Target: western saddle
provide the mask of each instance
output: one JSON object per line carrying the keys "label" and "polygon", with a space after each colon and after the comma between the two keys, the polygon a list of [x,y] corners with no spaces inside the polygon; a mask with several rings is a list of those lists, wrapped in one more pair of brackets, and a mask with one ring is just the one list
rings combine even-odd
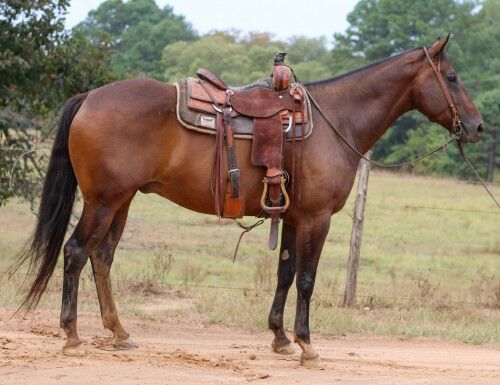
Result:
{"label": "western saddle", "polygon": [[[267,83],[261,81],[241,88],[229,87],[216,75],[205,69],[198,69],[197,74],[200,79],[187,79],[189,94],[187,101],[187,108],[209,114],[204,117],[215,130],[216,140],[215,156],[212,177],[212,188],[215,200],[215,210],[218,217],[240,218],[244,215],[245,193],[240,185],[240,173],[235,145],[233,123],[239,117],[251,118],[253,125],[253,137],[251,159],[251,165],[266,168],[261,199],[262,216],[271,217],[271,229],[268,247],[275,250],[277,243],[279,222],[281,216],[289,206],[290,199],[285,187],[289,174],[283,170],[283,151],[287,133],[292,129],[292,141],[295,142],[296,123],[301,123],[303,141],[305,120],[304,111],[305,91],[299,83],[291,82],[292,71],[284,62],[285,53],[281,52],[276,55],[272,76]],[[226,146],[228,171],[224,168],[224,145]],[[209,121],[214,114],[215,120]]]}

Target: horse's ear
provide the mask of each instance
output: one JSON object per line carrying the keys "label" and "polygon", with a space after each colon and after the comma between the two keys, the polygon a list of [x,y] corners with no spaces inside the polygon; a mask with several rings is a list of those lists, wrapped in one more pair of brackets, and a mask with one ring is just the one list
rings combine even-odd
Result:
{"label": "horse's ear", "polygon": [[451,34],[452,33],[448,33],[446,37],[442,38],[441,37],[436,40],[429,49],[429,53],[431,57],[435,57],[441,53],[445,48],[450,38]]}

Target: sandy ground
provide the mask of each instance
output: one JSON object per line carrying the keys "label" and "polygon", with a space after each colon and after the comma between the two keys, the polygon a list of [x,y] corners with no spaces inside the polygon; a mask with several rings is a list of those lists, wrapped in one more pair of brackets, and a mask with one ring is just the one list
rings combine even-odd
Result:
{"label": "sandy ground", "polygon": [[81,337],[86,341],[84,357],[65,356],[61,351],[63,336],[58,326],[58,313],[53,311],[37,311],[22,322],[19,317],[11,319],[11,312],[0,311],[0,384],[42,385],[53,384],[83,385],[88,384],[110,385],[149,384],[245,384],[251,382],[266,384],[367,384],[371,385],[408,384],[500,384],[500,351],[490,347],[478,347],[459,344],[417,340],[404,341],[394,338],[352,335],[336,338],[314,338],[313,341],[322,358],[322,369],[307,369],[299,366],[299,352],[292,356],[282,356],[272,353],[269,346],[271,341],[271,333],[252,332],[225,327],[199,324],[185,319],[170,318],[158,320],[153,317],[124,317],[123,322],[138,347],[127,351],[109,351],[101,349],[108,335],[102,327],[97,313],[80,313],[79,326]]}

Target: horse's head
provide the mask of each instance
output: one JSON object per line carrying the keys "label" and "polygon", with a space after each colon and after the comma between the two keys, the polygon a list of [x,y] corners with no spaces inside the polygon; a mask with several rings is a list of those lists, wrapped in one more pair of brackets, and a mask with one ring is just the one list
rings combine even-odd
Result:
{"label": "horse's head", "polygon": [[[483,118],[471,99],[461,80],[448,60],[444,51],[449,39],[449,35],[445,38],[440,38],[427,50],[429,57],[425,54],[412,91],[412,97],[416,108],[434,122],[438,123],[453,133],[460,132],[460,141],[464,143],[474,143],[478,141],[485,128]],[[437,72],[442,77],[444,88],[440,83],[430,61],[432,61]],[[454,116],[454,108],[458,115],[458,120]],[[450,94],[451,100],[447,100],[446,93]],[[454,128],[454,124],[460,121],[460,125]]]}

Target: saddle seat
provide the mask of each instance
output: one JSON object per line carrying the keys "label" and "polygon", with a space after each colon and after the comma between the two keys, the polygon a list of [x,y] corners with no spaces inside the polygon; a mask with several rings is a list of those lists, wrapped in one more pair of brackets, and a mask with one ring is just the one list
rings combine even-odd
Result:
{"label": "saddle seat", "polygon": [[[209,113],[214,115],[217,113],[216,105],[226,105],[231,107],[231,117],[244,116],[255,118],[265,118],[279,113],[283,124],[288,125],[295,104],[298,99],[290,92],[293,88],[294,92],[300,88],[298,83],[293,83],[289,88],[279,91],[274,90],[271,85],[272,78],[267,78],[259,80],[242,87],[228,87],[219,77],[204,68],[197,71],[201,79],[187,78],[188,96],[187,107],[197,111]],[[300,109],[295,112],[295,123],[300,124],[308,121]],[[303,90],[298,90],[298,97],[303,97]]]}

